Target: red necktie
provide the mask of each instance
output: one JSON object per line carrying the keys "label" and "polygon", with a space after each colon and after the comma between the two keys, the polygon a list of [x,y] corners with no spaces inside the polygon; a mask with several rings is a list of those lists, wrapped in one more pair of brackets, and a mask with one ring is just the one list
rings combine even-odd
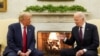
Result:
{"label": "red necktie", "polygon": [[21,50],[25,53],[27,50],[27,38],[26,27],[24,27],[23,34],[23,50]]}
{"label": "red necktie", "polygon": [[79,32],[79,38],[82,43],[82,27],[80,27]]}

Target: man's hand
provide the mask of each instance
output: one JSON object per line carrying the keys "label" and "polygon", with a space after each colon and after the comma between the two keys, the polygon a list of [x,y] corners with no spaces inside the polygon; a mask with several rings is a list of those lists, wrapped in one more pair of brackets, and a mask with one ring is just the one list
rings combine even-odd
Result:
{"label": "man's hand", "polygon": [[61,34],[57,35],[58,38],[62,40],[64,40],[66,36],[64,35],[66,34]]}
{"label": "man's hand", "polygon": [[80,56],[84,54],[84,51],[82,50],[80,50],[76,52],[76,56]]}
{"label": "man's hand", "polygon": [[27,51],[25,54],[25,56],[29,56],[31,52]]}
{"label": "man's hand", "polygon": [[26,56],[26,54],[22,52],[21,53],[20,51],[19,56]]}

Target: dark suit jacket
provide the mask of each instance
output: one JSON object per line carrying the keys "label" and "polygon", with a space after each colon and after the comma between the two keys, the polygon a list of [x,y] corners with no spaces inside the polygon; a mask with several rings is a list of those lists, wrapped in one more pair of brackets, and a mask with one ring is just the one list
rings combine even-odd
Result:
{"label": "dark suit jacket", "polygon": [[73,26],[72,33],[72,37],[70,39],[66,39],[68,40],[64,43],[71,45],[73,45],[76,40],[77,47],[75,49],[79,50],[80,49],[84,49],[84,48],[88,50],[93,50],[97,52],[97,48],[99,45],[99,38],[97,28],[96,26],[92,24],[86,23],[85,28],[84,37],[82,42],[80,42],[79,37],[79,32],[78,34],[79,28],[80,27],[75,26],[74,28]]}
{"label": "dark suit jacket", "polygon": [[[22,36],[21,27],[20,23],[15,23],[10,25],[9,25],[8,29],[7,40],[7,46],[4,52],[4,55],[10,52],[16,52],[16,53],[20,50],[22,50]],[[27,49],[29,49],[33,51],[35,50],[35,42],[34,29],[35,29],[34,26],[30,25],[28,26],[27,27]]]}

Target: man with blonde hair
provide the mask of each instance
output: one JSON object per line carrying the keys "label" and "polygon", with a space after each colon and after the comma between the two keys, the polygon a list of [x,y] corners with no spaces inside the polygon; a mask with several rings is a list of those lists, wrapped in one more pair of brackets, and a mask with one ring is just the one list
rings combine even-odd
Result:
{"label": "man with blonde hair", "polygon": [[85,16],[82,12],[76,12],[74,15],[74,19],[76,26],[72,28],[72,34],[71,32],[72,35],[70,39],[64,37],[66,36],[62,35],[64,36],[60,38],[63,39],[65,44],[74,45],[75,41],[76,41],[77,46],[75,48],[67,49],[61,51],[61,56],[99,56],[97,55],[98,53],[97,48],[99,45],[99,38],[97,29],[96,25],[90,24],[91,23],[86,23]]}
{"label": "man with blonde hair", "polygon": [[32,15],[30,13],[26,12],[22,13],[19,15],[19,22],[18,23],[14,23],[10,25],[9,25],[8,29],[7,38],[7,47],[6,47],[4,52],[3,55],[4,56],[43,56],[43,53],[35,49],[35,27],[30,24],[31,22],[31,17]]}

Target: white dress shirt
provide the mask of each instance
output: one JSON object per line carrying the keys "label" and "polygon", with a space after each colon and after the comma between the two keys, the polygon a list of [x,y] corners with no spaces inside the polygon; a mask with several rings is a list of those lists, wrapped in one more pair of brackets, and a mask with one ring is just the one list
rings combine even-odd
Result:
{"label": "white dress shirt", "polygon": [[[24,25],[21,23],[20,22],[21,27],[22,37],[23,37]],[[27,26],[26,28],[26,34],[27,32]]]}
{"label": "white dress shirt", "polygon": [[[86,23],[85,23],[81,26],[82,28],[82,40],[84,37],[85,27]],[[79,29],[80,31],[80,28]]]}
{"label": "white dress shirt", "polygon": [[[86,23],[84,22],[85,23],[81,26],[82,28],[82,39],[84,39],[84,35]],[[83,51],[86,52],[88,50],[84,48]],[[80,31],[80,28],[79,29]]]}
{"label": "white dress shirt", "polygon": [[[24,26],[21,22],[20,24],[21,28],[22,36],[23,37]],[[21,51],[20,49],[18,52],[18,56]],[[31,50],[29,49],[28,50],[31,54]],[[27,33],[27,26],[26,28],[26,35]]]}

